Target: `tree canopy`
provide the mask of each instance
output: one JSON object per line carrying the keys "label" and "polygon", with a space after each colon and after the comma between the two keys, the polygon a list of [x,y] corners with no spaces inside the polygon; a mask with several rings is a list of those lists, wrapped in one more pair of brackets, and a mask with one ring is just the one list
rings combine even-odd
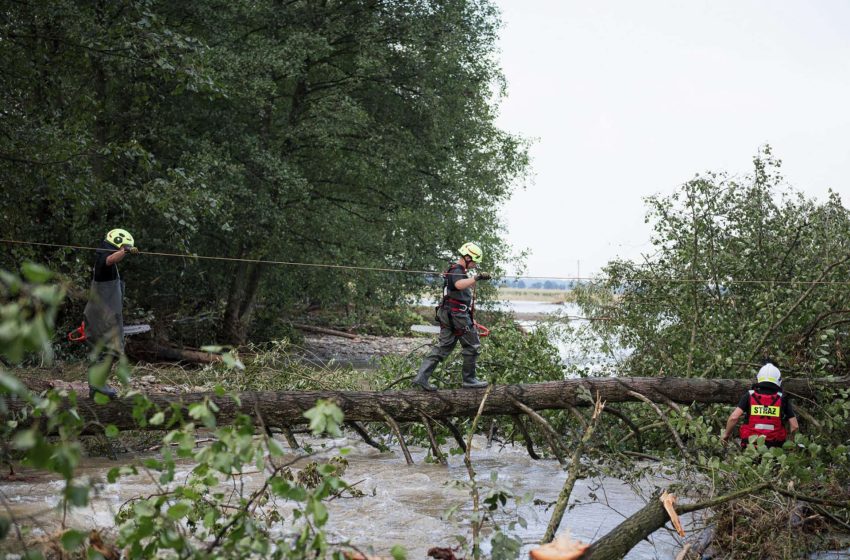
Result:
{"label": "tree canopy", "polygon": [[[497,212],[528,165],[524,141],[494,126],[495,114],[505,86],[493,53],[500,17],[491,2],[476,0],[421,0],[172,2],[141,0],[79,2],[61,1],[8,3],[0,12],[0,170],[5,182],[0,199],[0,233],[4,238],[93,246],[114,226],[130,230],[143,250],[261,259],[414,269],[437,269],[462,242],[473,238],[486,247],[491,266],[507,257]],[[296,302],[343,300],[378,306],[390,304],[428,281],[424,276],[336,271],[160,258],[125,265],[133,280],[128,293],[135,305],[163,316],[178,307],[221,313],[221,338],[242,341],[257,318],[271,319]],[[42,248],[16,247],[3,253],[1,264],[13,269],[22,258],[36,258],[86,284],[91,255]]]}
{"label": "tree canopy", "polygon": [[[593,329],[622,347],[633,349],[628,361],[632,374],[720,377],[753,376],[762,358],[776,359],[786,374],[824,375],[847,371],[850,258],[850,215],[835,192],[823,204],[807,198],[787,186],[779,171],[781,163],[765,146],[754,159],[754,171],[745,178],[715,172],[696,176],[672,195],[648,197],[647,221],[653,224],[652,251],[640,262],[618,260],[608,263],[604,280],[586,291],[582,302],[588,314],[605,320],[590,322]],[[600,299],[591,296],[599,288],[617,293],[614,305],[600,305]]]}

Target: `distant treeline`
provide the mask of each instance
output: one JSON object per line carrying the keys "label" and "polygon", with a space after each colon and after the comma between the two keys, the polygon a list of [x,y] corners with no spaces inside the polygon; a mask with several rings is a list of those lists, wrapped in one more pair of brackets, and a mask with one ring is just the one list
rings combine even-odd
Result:
{"label": "distant treeline", "polygon": [[520,278],[522,279],[504,280],[498,285],[510,288],[520,289],[553,290],[559,290],[564,291],[571,290],[582,284],[582,281],[572,280],[556,281],[551,279],[537,278]]}

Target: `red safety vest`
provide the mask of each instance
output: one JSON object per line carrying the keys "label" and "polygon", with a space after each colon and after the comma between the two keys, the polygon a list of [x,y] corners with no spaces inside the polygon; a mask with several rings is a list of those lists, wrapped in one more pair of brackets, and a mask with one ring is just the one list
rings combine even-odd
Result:
{"label": "red safety vest", "polygon": [[746,442],[750,436],[765,436],[765,440],[771,442],[785,442],[787,434],[783,424],[781,415],[782,401],[782,393],[768,394],[759,393],[754,390],[749,390],[749,415],[747,423],[741,427],[740,434],[742,442]]}

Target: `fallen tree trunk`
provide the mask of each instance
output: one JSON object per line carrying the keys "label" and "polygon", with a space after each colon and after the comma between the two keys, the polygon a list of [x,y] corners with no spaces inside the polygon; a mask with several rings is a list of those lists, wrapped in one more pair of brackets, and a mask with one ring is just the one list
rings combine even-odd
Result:
{"label": "fallen tree trunk", "polygon": [[[618,560],[624,557],[634,546],[657,530],[664,526],[670,519],[661,502],[656,495],[642,508],[589,547],[581,558],[583,560]],[[735,499],[759,492],[767,487],[770,483],[761,484],[701,503],[675,505],[675,511],[679,515],[713,507]]]}
{"label": "fallen tree trunk", "polygon": [[181,362],[197,364],[209,364],[223,361],[221,355],[213,353],[190,349],[185,349],[159,343],[152,340],[142,340],[138,341],[128,341],[125,347],[126,355],[136,361],[155,362]]}
{"label": "fallen tree trunk", "polygon": [[358,339],[357,335],[350,333],[333,329],[297,323],[292,323],[292,326],[300,330],[321,334],[346,338],[354,340]]}
{"label": "fallen tree trunk", "polygon": [[[176,407],[186,419],[188,406],[208,399],[218,406],[217,418],[220,424],[230,423],[238,414],[245,414],[270,427],[290,426],[308,421],[302,414],[322,399],[334,401],[344,412],[346,421],[384,422],[387,414],[397,421],[421,422],[421,414],[436,420],[458,417],[473,417],[476,413],[484,390],[455,389],[430,392],[410,390],[378,392],[370,391],[307,391],[247,392],[239,394],[240,404],[227,396],[217,396],[213,393],[153,394],[147,396],[155,406],[149,416],[162,409],[168,419]],[[749,388],[752,380],[681,378],[589,378],[545,383],[497,386],[493,388],[482,415],[509,415],[525,414],[519,403],[533,410],[565,409],[571,406],[588,406],[592,404],[580,396],[588,392],[610,403],[639,400],[632,393],[638,393],[655,402],[663,402],[667,399],[680,403],[725,403],[733,406],[743,392]],[[137,425],[132,416],[132,399],[117,399],[101,406],[85,399],[78,401],[78,412],[84,420],[104,424],[113,424],[120,429],[136,429]],[[811,399],[821,389],[850,388],[850,377],[821,380],[787,380],[783,387],[785,393]],[[15,416],[25,403],[11,398],[8,402],[8,415]],[[155,426],[147,426],[143,429],[164,429],[168,422]]]}

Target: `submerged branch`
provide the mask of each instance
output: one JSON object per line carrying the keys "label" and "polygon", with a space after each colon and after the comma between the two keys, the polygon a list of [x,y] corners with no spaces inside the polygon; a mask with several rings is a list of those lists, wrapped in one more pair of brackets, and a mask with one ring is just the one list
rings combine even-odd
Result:
{"label": "submerged branch", "polygon": [[566,509],[575,484],[579,477],[581,466],[580,459],[585,446],[592,435],[603,410],[606,404],[597,398],[594,410],[590,423],[587,426],[582,437],[576,446],[571,459],[569,470],[569,474],[563,485],[542,541],[544,544],[552,541],[559,527]]}
{"label": "submerged branch", "polygon": [[[624,557],[635,545],[666,524],[669,518],[657,494],[644,507],[624,521],[599,540],[593,543],[581,560],[618,560]],[[708,501],[691,504],[675,505],[675,511],[679,514],[688,513],[717,506],[735,499],[759,492],[769,486],[770,482],[764,482]]]}

